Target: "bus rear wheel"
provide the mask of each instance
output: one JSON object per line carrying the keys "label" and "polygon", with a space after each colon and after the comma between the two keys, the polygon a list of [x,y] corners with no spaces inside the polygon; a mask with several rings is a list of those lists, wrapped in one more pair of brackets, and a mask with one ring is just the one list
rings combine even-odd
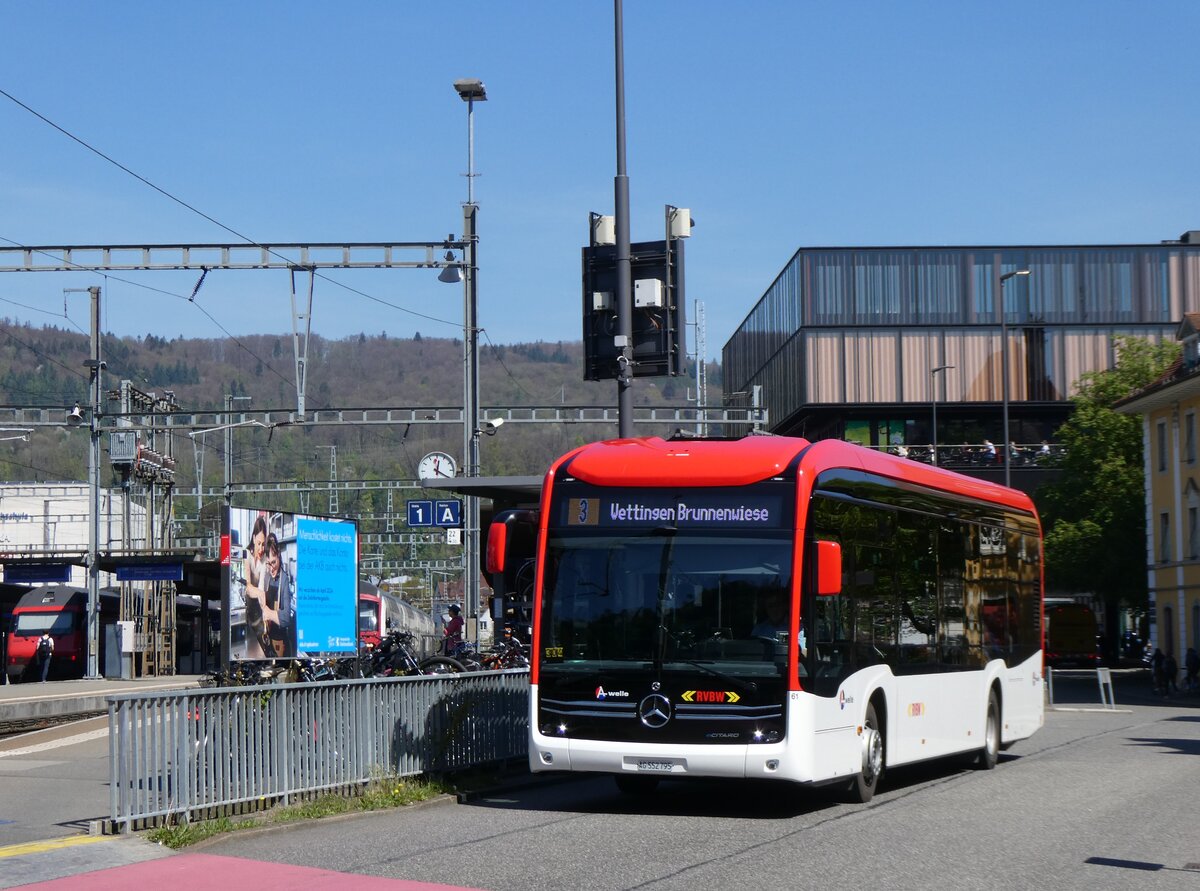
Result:
{"label": "bus rear wheel", "polygon": [[849,801],[857,803],[867,803],[872,799],[884,769],[885,740],[873,703],[868,703],[862,731],[862,762],[858,774],[850,783],[848,789]]}
{"label": "bus rear wheel", "polygon": [[985,727],[984,746],[976,755],[974,766],[982,770],[991,770],[996,766],[1001,745],[1000,714],[999,702],[995,690],[990,690],[989,695]]}

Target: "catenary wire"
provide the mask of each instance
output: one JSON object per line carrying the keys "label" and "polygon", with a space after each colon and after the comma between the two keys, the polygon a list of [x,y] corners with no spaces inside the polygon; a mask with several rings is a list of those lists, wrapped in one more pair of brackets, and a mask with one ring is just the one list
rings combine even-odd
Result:
{"label": "catenary wire", "polygon": [[[210,313],[203,307],[192,299],[186,298],[179,294],[159,288],[108,274],[101,274],[105,281],[116,281],[128,285],[183,300],[194,306],[234,343],[252,357],[257,360],[263,362],[264,368],[290,385],[292,381],[255,353],[227,329]],[[35,250],[29,246],[4,236],[0,236],[1,240],[24,250]],[[70,265],[79,266],[81,270],[87,268],[73,263]],[[44,251],[39,252],[49,256],[53,256]]]}
{"label": "catenary wire", "polygon": [[[177,204],[194,213],[225,231],[253,246],[261,248],[277,258],[290,263],[288,258],[218,220],[152,182],[90,144],[26,104],[0,87],[0,94],[78,144]],[[377,303],[433,322],[461,327],[458,322],[435,317],[396,305],[340,282],[321,273],[314,273],[316,277]]]}

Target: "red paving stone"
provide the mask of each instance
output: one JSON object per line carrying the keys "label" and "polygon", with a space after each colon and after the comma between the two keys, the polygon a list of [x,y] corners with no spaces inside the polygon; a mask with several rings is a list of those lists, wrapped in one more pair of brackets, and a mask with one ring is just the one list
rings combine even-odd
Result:
{"label": "red paving stone", "polygon": [[477,891],[457,886],[338,872],[331,870],[258,861],[241,858],[195,853],[186,853],[149,861],[20,886],[23,891],[58,891],[62,889],[94,891],[127,891],[131,888],[174,888],[180,891],[229,891],[233,889],[252,888],[256,891],[347,891]]}

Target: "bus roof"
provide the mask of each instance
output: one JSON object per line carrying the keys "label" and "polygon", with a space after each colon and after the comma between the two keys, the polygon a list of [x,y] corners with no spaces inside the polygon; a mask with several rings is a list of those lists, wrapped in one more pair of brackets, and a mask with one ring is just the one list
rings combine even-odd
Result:
{"label": "bus roof", "polygon": [[656,437],[603,441],[584,446],[564,458],[568,474],[595,485],[645,485],[733,486],[749,484],[781,474],[801,450],[811,444],[805,439],[770,436],[750,436],[737,440],[666,440]]}
{"label": "bus roof", "polygon": [[767,435],[753,435],[735,440],[666,440],[656,437],[604,441],[586,445],[562,458],[559,469],[584,482],[604,486],[744,486],[779,475],[799,457],[801,473],[816,475],[828,470],[841,468],[866,471],[902,481],[1035,514],[1033,503],[1025,493],[983,480],[956,473],[839,440],[829,439],[812,442],[802,438]]}

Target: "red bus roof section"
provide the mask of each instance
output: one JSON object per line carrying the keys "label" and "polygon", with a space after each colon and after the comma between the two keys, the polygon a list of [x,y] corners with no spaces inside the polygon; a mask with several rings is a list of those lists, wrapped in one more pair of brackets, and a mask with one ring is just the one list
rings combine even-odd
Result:
{"label": "red bus roof section", "polygon": [[691,440],[667,441],[657,437],[617,440],[595,443],[582,447],[567,463],[567,472],[578,479],[595,485],[666,486],[733,486],[750,484],[781,474],[799,451],[810,444],[807,440],[789,437],[753,436],[734,441],[719,440]]}
{"label": "red bus roof section", "polygon": [[799,453],[807,449],[800,465],[800,474],[817,474],[834,468],[859,469],[895,479],[1036,514],[1033,503],[1024,492],[832,438],[813,442],[800,438],[766,435],[732,440],[690,440],[668,441],[655,437],[606,441],[583,446],[565,459],[566,473],[587,483],[603,486],[742,486],[780,475]]}

